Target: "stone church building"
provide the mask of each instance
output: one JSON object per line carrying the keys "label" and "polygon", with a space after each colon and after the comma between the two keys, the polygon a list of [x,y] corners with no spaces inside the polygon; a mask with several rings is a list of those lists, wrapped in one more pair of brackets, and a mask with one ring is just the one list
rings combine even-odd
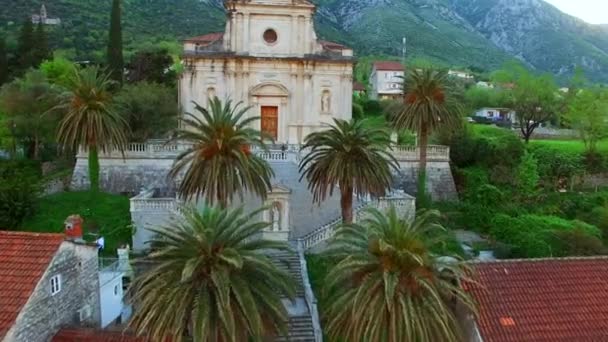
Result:
{"label": "stone church building", "polygon": [[305,0],[234,0],[225,2],[228,15],[225,32],[207,34],[185,40],[183,62],[186,69],[179,83],[179,94],[182,111],[195,114],[193,101],[206,108],[210,98],[216,96],[223,100],[228,98],[251,107],[248,115],[260,117],[259,128],[274,138],[277,143],[299,144],[310,133],[320,129],[335,118],[350,119],[352,115],[353,50],[342,45],[318,39],[313,25],[314,5]]}

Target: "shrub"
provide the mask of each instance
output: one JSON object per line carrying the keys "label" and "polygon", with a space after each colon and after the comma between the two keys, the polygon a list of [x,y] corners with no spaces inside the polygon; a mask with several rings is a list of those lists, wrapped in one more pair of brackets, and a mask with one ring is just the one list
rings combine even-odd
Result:
{"label": "shrub", "polygon": [[37,201],[40,190],[39,180],[41,175],[39,163],[25,160],[23,161],[6,161],[0,162],[0,229],[8,229],[10,230],[18,228],[24,219],[33,214],[37,204]]}
{"label": "shrub", "polygon": [[582,155],[565,150],[539,145],[530,145],[528,148],[534,155],[538,161],[540,177],[544,186],[550,188],[556,188],[566,185],[571,182],[573,177],[582,174],[584,171]]}
{"label": "shrub", "polygon": [[[589,237],[589,241],[594,238],[599,240],[601,236],[600,230],[596,227],[577,220],[570,221],[554,216],[525,215],[517,217],[512,217],[502,214],[495,217],[492,221],[492,227],[490,231],[492,237],[513,247],[513,256],[530,258],[535,257],[564,256],[571,255],[575,249],[564,245],[563,239],[556,238],[560,232],[566,232],[579,231],[578,238],[582,235]],[[567,235],[568,239],[573,235]]]}
{"label": "shrub", "polygon": [[517,170],[517,177],[516,182],[518,193],[527,197],[531,195],[536,191],[539,182],[538,163],[533,154],[526,152],[523,157],[521,162]]}
{"label": "shrub", "polygon": [[352,117],[357,120],[363,119],[364,115],[364,110],[362,106],[360,104],[353,102],[352,107]]}
{"label": "shrub", "polygon": [[363,109],[365,113],[365,115],[370,116],[378,116],[383,114],[383,109],[380,102],[376,100],[367,100],[362,103]]}
{"label": "shrub", "polygon": [[606,254],[607,252],[606,248],[598,237],[587,234],[583,229],[575,229],[571,231],[560,231],[555,233],[553,244],[557,247],[556,252],[562,254],[557,254],[554,256],[567,256],[571,255],[580,256],[589,256]]}

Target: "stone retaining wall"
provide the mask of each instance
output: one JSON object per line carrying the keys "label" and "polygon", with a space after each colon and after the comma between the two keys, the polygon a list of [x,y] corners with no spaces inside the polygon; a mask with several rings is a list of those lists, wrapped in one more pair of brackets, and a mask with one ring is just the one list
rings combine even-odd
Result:
{"label": "stone retaining wall", "polygon": [[[427,177],[426,186],[427,192],[433,200],[456,200],[458,196],[455,184],[449,163],[445,161],[429,161],[427,164]],[[400,162],[400,169],[397,175],[395,175],[395,188],[400,189],[411,195],[417,194],[417,184],[419,165],[418,161],[413,162]]]}

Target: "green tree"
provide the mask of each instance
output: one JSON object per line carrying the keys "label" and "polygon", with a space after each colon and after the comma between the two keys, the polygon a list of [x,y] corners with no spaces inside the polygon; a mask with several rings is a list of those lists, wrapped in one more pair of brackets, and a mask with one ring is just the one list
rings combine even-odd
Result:
{"label": "green tree", "polygon": [[294,298],[295,287],[289,274],[277,268],[266,253],[277,251],[287,251],[289,247],[286,243],[259,239],[257,235],[269,226],[268,222],[257,222],[260,211],[245,215],[242,208],[233,210],[214,207],[198,212],[191,208],[184,210],[183,219],[163,228],[151,229],[157,235],[151,240],[152,252],[141,260],[148,269],[135,278],[130,288],[131,300],[136,310],[129,324],[140,335],[146,336],[152,341],[183,341],[184,339],[203,342],[228,341],[258,341],[265,337],[277,334],[285,335],[288,316],[280,298]]}
{"label": "green tree", "polygon": [[417,200],[420,207],[426,205],[426,172],[428,139],[430,134],[441,126],[447,127],[462,124],[460,107],[453,97],[449,86],[447,72],[430,69],[414,69],[404,78],[404,96],[403,103],[388,109],[392,115],[392,125],[397,131],[410,130],[418,133],[420,156],[418,178]]}
{"label": "green tree", "polygon": [[121,0],[113,0],[110,22],[109,37],[109,41],[107,51],[107,63],[111,74],[111,78],[122,84],[123,80],[124,65],[122,36],[121,15]]}
{"label": "green tree", "polygon": [[309,134],[305,139],[302,150],[307,152],[300,162],[301,179],[306,178],[309,190],[313,193],[313,200],[318,203],[323,201],[329,196],[333,195],[335,187],[339,188],[341,197],[340,201],[343,221],[350,224],[353,220],[353,195],[364,196],[369,194],[375,197],[384,195],[391,185],[392,181],[392,171],[397,170],[397,162],[389,151],[390,139],[389,133],[385,129],[371,128],[366,120],[350,121],[334,119],[334,124],[325,130]]}
{"label": "green tree", "polygon": [[446,341],[462,341],[458,322],[453,311],[455,303],[461,303],[475,312],[474,303],[459,285],[459,281],[468,281],[466,265],[454,258],[438,257],[431,251],[444,243],[445,229],[437,223],[440,215],[437,211],[419,211],[415,221],[410,223],[398,216],[394,207],[386,215],[375,209],[368,209],[366,218],[359,224],[346,225],[338,230],[327,251],[327,255],[339,261],[329,272],[324,284],[324,293],[328,294],[328,306],[323,314],[327,322],[325,326],[330,337],[336,340],[355,341],[383,341],[390,342],[413,341],[423,342]]}
{"label": "green tree", "polygon": [[161,84],[144,82],[137,82],[139,83],[125,85],[116,96],[115,99],[118,109],[128,121],[131,130],[130,135],[130,141],[144,141],[154,138],[166,138],[168,134],[176,130],[178,117],[177,100],[174,89]]}
{"label": "green tree", "polygon": [[160,50],[150,51],[140,51],[133,56],[127,66],[127,78],[129,83],[144,81],[153,82],[170,86],[175,86],[176,73],[173,69],[172,71],[173,59],[165,48]]}
{"label": "green tree", "polygon": [[195,103],[195,108],[199,116],[189,113],[181,120],[182,124],[176,135],[175,140],[191,143],[192,147],[178,156],[169,174],[173,178],[179,181],[179,194],[186,199],[203,197],[209,203],[218,204],[225,208],[229,205],[236,193],[242,200],[245,191],[250,191],[264,199],[271,186],[270,181],[274,174],[269,164],[251,151],[255,148],[266,150],[266,146],[263,141],[261,132],[249,126],[260,117],[244,117],[250,107],[240,107],[240,102],[235,105],[229,100],[224,103],[216,97],[210,101],[209,110]]}
{"label": "green tree", "polygon": [[34,66],[34,59],[33,54],[35,38],[34,37],[34,28],[31,20],[28,18],[23,22],[18,39],[17,54],[18,62],[18,66],[21,72],[23,72],[28,69]]}
{"label": "green tree", "polygon": [[46,113],[58,103],[59,90],[48,82],[44,74],[37,70],[30,70],[22,77],[4,85],[0,91],[0,110],[6,114],[5,123],[9,128],[14,138],[25,146],[27,157],[39,160],[39,154],[43,146],[54,142],[53,133],[58,122],[58,115],[51,113]]}
{"label": "green tree", "polygon": [[49,48],[47,35],[44,28],[44,24],[42,22],[38,23],[38,24],[34,33],[34,45],[32,51],[32,62],[34,67],[37,67],[43,62],[51,57],[51,54]]}
{"label": "green tree", "polygon": [[558,113],[563,107],[563,99],[558,94],[558,89],[552,76],[547,74],[538,76],[533,75],[529,71],[519,64],[507,64],[506,68],[495,73],[493,77],[496,81],[509,85],[502,89],[505,97],[505,103],[515,111],[521,133],[526,143],[529,141],[534,131],[541,125],[548,122],[556,117]]}
{"label": "green tree", "polygon": [[69,80],[72,75],[77,72],[78,68],[76,64],[64,58],[58,57],[53,58],[55,59],[45,61],[40,65],[40,69],[51,83],[64,87],[69,86]]}
{"label": "green tree", "polygon": [[87,67],[74,74],[69,80],[68,91],[62,99],[62,102],[54,108],[64,114],[57,132],[57,140],[66,149],[77,151],[81,147],[88,150],[88,160],[90,187],[93,192],[97,192],[99,188],[99,166],[98,151],[109,152],[116,149],[124,153],[127,141],[126,134],[128,127],[126,120],[113,108],[113,100],[109,88],[112,83],[110,75],[102,72],[96,67]]}
{"label": "green tree", "polygon": [[571,99],[570,103],[564,116],[566,121],[575,129],[577,130],[588,152],[593,153],[597,151],[597,142],[608,135],[608,91],[599,89],[580,89]]}
{"label": "green tree", "polygon": [[0,86],[7,82],[9,77],[8,59],[5,40],[2,38],[0,38]]}

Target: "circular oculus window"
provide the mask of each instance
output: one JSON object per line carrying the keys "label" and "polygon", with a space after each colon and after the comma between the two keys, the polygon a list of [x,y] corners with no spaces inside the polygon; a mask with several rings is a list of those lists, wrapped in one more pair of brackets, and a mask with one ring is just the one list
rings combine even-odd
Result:
{"label": "circular oculus window", "polygon": [[276,31],[272,29],[267,29],[263,34],[263,38],[265,42],[269,44],[275,44],[278,38]]}

